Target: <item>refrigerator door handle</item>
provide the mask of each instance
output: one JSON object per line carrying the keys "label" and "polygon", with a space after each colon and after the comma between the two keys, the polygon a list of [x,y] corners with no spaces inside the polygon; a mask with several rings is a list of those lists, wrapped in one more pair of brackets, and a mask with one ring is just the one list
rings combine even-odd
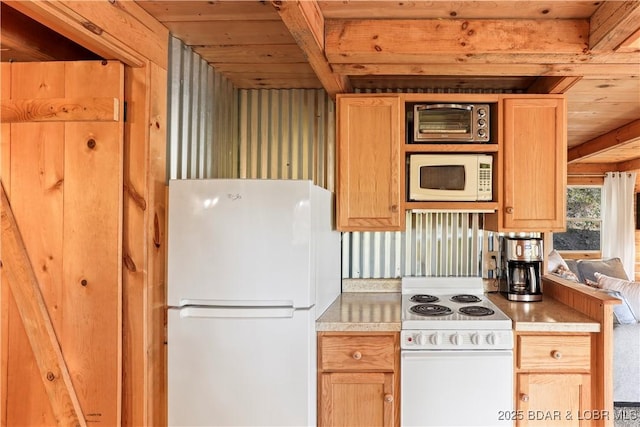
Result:
{"label": "refrigerator door handle", "polygon": [[223,308],[217,307],[199,307],[188,306],[179,309],[181,318],[292,318],[294,313],[294,307],[227,307]]}

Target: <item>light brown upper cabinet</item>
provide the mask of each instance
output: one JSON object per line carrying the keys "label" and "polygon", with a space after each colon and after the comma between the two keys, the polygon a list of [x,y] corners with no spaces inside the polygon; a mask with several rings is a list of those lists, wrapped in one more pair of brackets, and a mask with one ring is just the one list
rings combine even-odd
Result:
{"label": "light brown upper cabinet", "polygon": [[500,208],[497,213],[488,215],[486,228],[501,231],[533,231],[537,232],[564,231],[566,224],[566,171],[567,149],[566,126],[566,99],[562,96],[545,96],[536,97],[524,97],[504,98],[503,103],[503,144],[501,148],[501,163],[502,170],[499,176],[502,186],[500,197]]}
{"label": "light brown upper cabinet", "polygon": [[401,127],[402,114],[400,97],[396,95],[391,96],[361,95],[337,95],[337,180],[337,228],[342,231],[385,230],[402,230],[404,226],[404,214],[401,201],[401,148],[402,136]]}

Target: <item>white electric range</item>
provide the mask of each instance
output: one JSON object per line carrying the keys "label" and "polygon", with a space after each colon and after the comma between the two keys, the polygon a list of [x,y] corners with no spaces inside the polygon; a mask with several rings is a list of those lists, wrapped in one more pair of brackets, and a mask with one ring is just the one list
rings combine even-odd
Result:
{"label": "white electric range", "polygon": [[406,426],[502,426],[511,425],[508,411],[513,411],[513,343],[512,320],[485,296],[482,279],[478,277],[406,277],[402,279],[401,360],[401,425]]}

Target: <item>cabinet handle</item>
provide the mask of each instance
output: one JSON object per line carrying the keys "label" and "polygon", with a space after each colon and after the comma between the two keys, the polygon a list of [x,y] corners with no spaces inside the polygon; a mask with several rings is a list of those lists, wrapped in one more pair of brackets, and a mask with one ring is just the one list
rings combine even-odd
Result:
{"label": "cabinet handle", "polygon": [[361,352],[357,351],[355,351],[352,355],[353,359],[358,360],[359,360],[363,357],[362,356]]}
{"label": "cabinet handle", "polygon": [[561,359],[562,357],[562,353],[559,351],[555,350],[551,352],[551,356],[555,359]]}
{"label": "cabinet handle", "polygon": [[514,212],[514,208],[512,207],[506,207],[505,211],[507,212],[505,213],[512,214]]}
{"label": "cabinet handle", "polygon": [[520,400],[523,402],[527,402],[529,401],[529,397],[528,395],[523,393],[523,394],[520,395]]}
{"label": "cabinet handle", "polygon": [[398,212],[398,205],[391,205],[391,212],[395,213]]}
{"label": "cabinet handle", "polygon": [[385,394],[384,399],[385,402],[389,403],[393,402],[394,399],[392,395],[390,394]]}

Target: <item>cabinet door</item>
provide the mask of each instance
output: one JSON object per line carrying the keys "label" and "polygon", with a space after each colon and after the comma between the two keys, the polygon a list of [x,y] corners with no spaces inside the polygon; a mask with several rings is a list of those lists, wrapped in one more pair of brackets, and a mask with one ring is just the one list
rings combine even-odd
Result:
{"label": "cabinet door", "polygon": [[319,426],[333,426],[370,427],[381,426],[390,427],[394,426],[395,413],[394,396],[394,373],[324,373],[321,379],[321,392],[319,410]]}
{"label": "cabinet door", "polygon": [[387,230],[402,230],[404,217],[401,201],[400,153],[401,131],[400,96],[351,96],[337,97],[337,217],[338,229],[346,231]]}
{"label": "cabinet door", "polygon": [[529,426],[582,426],[589,425],[593,418],[598,415],[590,409],[590,374],[541,374],[533,373],[531,374],[519,374],[516,399],[517,404],[516,418],[518,427]]}
{"label": "cabinet door", "polygon": [[503,231],[561,231],[565,230],[566,190],[566,158],[567,154],[566,129],[566,103],[564,98],[534,98],[522,99],[517,98],[504,100],[504,145],[503,149],[504,193],[502,207]]}

